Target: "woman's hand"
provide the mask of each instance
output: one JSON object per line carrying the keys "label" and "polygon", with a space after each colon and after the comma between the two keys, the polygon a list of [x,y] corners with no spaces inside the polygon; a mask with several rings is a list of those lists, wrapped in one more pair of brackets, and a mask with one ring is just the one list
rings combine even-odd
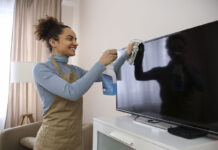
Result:
{"label": "woman's hand", "polygon": [[128,46],[126,51],[125,52],[130,56],[132,53],[134,44],[136,43],[134,41],[132,44],[131,42]]}
{"label": "woman's hand", "polygon": [[106,66],[111,63],[115,60],[117,59],[117,53],[116,49],[108,49],[110,50],[106,50],[100,58],[99,61],[100,62]]}

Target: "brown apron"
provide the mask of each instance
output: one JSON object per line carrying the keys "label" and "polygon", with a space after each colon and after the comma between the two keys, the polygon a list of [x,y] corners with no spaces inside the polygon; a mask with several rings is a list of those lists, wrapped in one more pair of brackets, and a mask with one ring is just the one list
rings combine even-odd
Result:
{"label": "brown apron", "polygon": [[[57,96],[56,96],[52,104],[43,117],[43,122],[37,134],[36,142],[34,146],[34,150],[82,150],[82,97],[76,101],[71,101],[61,97]],[[69,67],[71,69],[71,73],[67,74],[62,74],[56,62],[53,57],[54,56],[51,56],[51,60],[55,68],[58,72],[60,77],[66,81],[70,83],[71,83],[77,80],[78,78],[73,72],[71,68]]]}

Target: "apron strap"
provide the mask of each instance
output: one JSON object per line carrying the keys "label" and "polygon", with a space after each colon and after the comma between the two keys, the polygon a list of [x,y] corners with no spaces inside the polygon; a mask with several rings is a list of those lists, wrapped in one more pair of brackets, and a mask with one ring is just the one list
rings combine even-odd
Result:
{"label": "apron strap", "polygon": [[72,75],[76,77],[78,79],[77,75],[75,74],[73,70],[70,66],[70,65],[67,64],[66,66],[70,69]]}
{"label": "apron strap", "polygon": [[51,58],[51,61],[55,68],[58,72],[59,75],[62,75],[61,71],[53,56],[53,55],[49,58]]}
{"label": "apron strap", "polygon": [[66,66],[71,70],[69,71],[73,72],[73,70],[68,64]]}

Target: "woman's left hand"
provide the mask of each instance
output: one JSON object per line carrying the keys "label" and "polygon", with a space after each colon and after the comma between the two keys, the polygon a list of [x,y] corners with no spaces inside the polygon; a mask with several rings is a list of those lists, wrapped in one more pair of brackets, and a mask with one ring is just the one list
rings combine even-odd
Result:
{"label": "woman's left hand", "polygon": [[128,46],[126,51],[125,52],[130,56],[132,53],[134,44],[136,43],[134,41],[132,44],[131,42]]}

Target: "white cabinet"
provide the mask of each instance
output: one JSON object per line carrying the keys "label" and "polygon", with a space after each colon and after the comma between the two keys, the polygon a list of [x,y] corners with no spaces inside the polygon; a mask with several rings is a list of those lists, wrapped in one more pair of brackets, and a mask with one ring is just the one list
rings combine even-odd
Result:
{"label": "white cabinet", "polygon": [[100,118],[94,118],[93,139],[93,150],[134,150],[132,149],[141,150],[218,150],[218,142],[217,137],[208,136],[195,139],[186,139],[169,134],[166,130],[155,127],[148,125],[139,123],[135,123],[135,122],[131,116],[121,116],[123,117]]}

